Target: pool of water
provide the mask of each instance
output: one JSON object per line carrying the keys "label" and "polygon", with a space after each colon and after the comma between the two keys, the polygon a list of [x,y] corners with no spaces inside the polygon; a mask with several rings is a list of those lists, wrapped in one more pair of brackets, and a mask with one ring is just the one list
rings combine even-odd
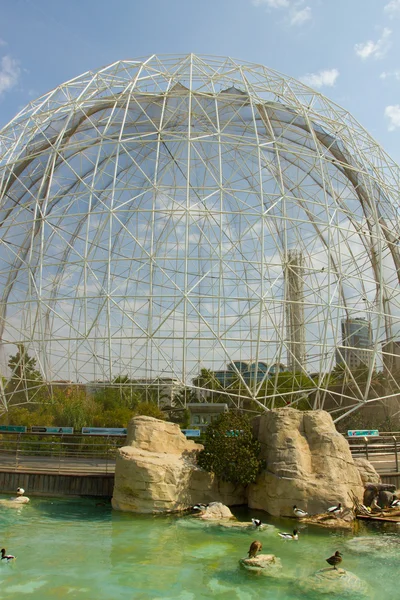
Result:
{"label": "pool of water", "polygon": [[[400,529],[393,525],[385,528],[361,526],[356,534],[329,531],[307,526],[300,529],[299,541],[283,541],[277,536],[278,531],[293,529],[295,521],[266,519],[270,526],[264,531],[239,531],[201,522],[190,517],[158,517],[123,514],[112,510],[110,504],[88,499],[31,498],[31,504],[15,509],[0,507],[0,547],[17,556],[17,561],[0,563],[0,586],[2,599],[53,600],[60,598],[98,600],[147,600],[156,599],[199,600],[213,598],[224,600],[300,600],[356,598],[380,599],[384,596],[399,597],[397,576],[400,566]],[[283,569],[274,577],[260,576],[241,569],[238,560],[245,556],[250,544],[256,538],[263,543],[263,553],[273,553],[281,559]],[[343,553],[343,568],[354,575],[349,583],[341,581],[338,588],[313,575],[319,570],[328,567],[324,560],[337,550]],[[238,510],[234,512],[240,520],[249,520],[251,515],[266,518],[262,512]]]}

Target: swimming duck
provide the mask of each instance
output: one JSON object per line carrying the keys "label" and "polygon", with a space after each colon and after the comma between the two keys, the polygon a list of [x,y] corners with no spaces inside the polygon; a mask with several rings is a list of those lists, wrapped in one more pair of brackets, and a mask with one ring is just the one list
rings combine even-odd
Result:
{"label": "swimming duck", "polygon": [[16,491],[17,495],[16,497],[11,498],[11,501],[15,503],[22,504],[26,504],[30,501],[28,497],[24,496],[25,491],[23,487],[18,487]]}
{"label": "swimming duck", "polygon": [[340,564],[342,561],[342,556],[340,552],[336,550],[335,554],[327,559],[326,558],[326,562],[328,562],[328,564],[332,565],[335,570],[337,570],[336,565]]}
{"label": "swimming duck", "polygon": [[331,514],[338,515],[342,512],[342,507],[341,503],[338,503],[338,504],[327,509],[327,512]]}
{"label": "swimming duck", "polygon": [[308,516],[308,513],[301,509],[297,508],[297,507],[295,504],[293,507],[293,511],[296,517],[301,518]]}
{"label": "swimming duck", "polygon": [[252,524],[257,528],[261,526],[262,525],[262,521],[259,519],[252,518],[251,521],[252,519]]}
{"label": "swimming duck", "polygon": [[280,532],[278,534],[282,539],[289,540],[298,540],[298,531],[299,530],[295,529],[293,530],[293,534]]}
{"label": "swimming duck", "polygon": [[256,540],[251,543],[248,553],[249,558],[253,558],[256,557],[257,553],[262,550],[262,543]]}
{"label": "swimming duck", "polygon": [[1,550],[1,560],[6,560],[7,562],[16,558],[14,555],[8,555],[7,556],[6,551],[3,547]]}

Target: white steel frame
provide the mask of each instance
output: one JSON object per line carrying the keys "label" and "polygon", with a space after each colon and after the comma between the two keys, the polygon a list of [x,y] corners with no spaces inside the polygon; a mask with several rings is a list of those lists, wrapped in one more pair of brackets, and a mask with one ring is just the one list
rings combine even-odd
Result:
{"label": "white steel frame", "polygon": [[[7,358],[21,342],[34,358],[46,382],[111,382],[118,373],[149,382],[167,378],[189,387],[202,368],[222,370],[233,361],[298,364],[297,373],[314,374],[314,408],[328,408],[338,419],[375,399],[398,401],[397,380],[388,369],[382,345],[400,340],[399,168],[348,112],[298,81],[262,66],[226,58],[190,55],[119,61],[100,70],[83,74],[30,103],[0,133],[0,331],[3,384],[12,375],[7,368]],[[373,335],[367,383],[361,388],[353,378],[354,394],[327,398],[326,375],[335,365],[336,348],[342,346],[341,321],[364,316],[371,324]],[[235,369],[243,391],[231,399],[238,405],[248,396],[263,408],[274,406],[274,394],[259,398],[259,392],[268,375],[249,382]],[[293,252],[299,257],[298,275],[288,293],[286,270]],[[376,371],[384,370],[391,384],[370,397]],[[400,359],[394,343],[388,354],[392,365]],[[298,329],[291,335],[290,318]],[[349,381],[353,372],[345,365]]]}

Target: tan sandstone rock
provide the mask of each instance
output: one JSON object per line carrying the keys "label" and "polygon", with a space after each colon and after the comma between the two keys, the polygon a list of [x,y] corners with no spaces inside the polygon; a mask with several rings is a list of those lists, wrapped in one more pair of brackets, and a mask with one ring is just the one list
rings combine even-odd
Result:
{"label": "tan sandstone rock", "polygon": [[200,515],[200,518],[207,520],[217,520],[230,519],[235,518],[229,508],[220,502],[211,502],[207,507]]}
{"label": "tan sandstone rock", "polygon": [[196,466],[196,456],[202,446],[186,439],[178,425],[150,417],[140,416],[132,419],[128,427],[127,438],[127,445],[119,449],[116,463],[115,480],[112,505],[116,510],[144,513],[160,513],[184,510],[195,504],[217,501],[227,505],[242,504],[246,502],[243,488],[236,488],[231,484],[217,481],[215,477]]}
{"label": "tan sandstone rock", "polygon": [[330,506],[339,502],[345,507],[350,508],[353,504],[353,493],[361,503],[363,496],[363,487],[361,477],[355,465],[346,439],[337,432],[330,415],[324,411],[300,411],[290,408],[283,408],[269,411],[258,418],[254,426],[255,433],[262,444],[262,456],[266,461],[267,468],[258,477],[256,483],[249,486],[248,495],[248,505],[252,508],[262,509],[275,516],[293,516],[293,506],[296,505],[311,514],[322,513]]}
{"label": "tan sandstone rock", "polygon": [[249,571],[253,571],[259,574],[267,575],[272,576],[278,576],[279,571],[282,569],[282,565],[280,559],[274,555],[270,554],[259,554],[255,557],[251,558],[243,558],[239,560],[239,564],[244,568]]}
{"label": "tan sandstone rock", "polygon": [[363,484],[372,483],[374,484],[381,483],[381,477],[377,472],[372,464],[366,459],[361,457],[359,458],[353,458],[354,462],[360,474]]}

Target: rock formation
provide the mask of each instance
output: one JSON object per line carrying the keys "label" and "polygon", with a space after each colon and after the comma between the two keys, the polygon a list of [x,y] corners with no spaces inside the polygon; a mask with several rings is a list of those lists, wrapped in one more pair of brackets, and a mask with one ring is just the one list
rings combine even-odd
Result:
{"label": "rock formation", "polygon": [[118,510],[142,513],[163,513],[184,510],[195,504],[219,501],[227,505],[244,504],[246,500],[243,489],[224,482],[218,482],[214,476],[197,467],[196,456],[202,446],[186,439],[178,425],[144,416],[133,417],[128,427],[126,446],[119,449],[116,463],[115,482],[112,503],[113,508]]}
{"label": "rock formation", "polygon": [[378,484],[381,483],[381,477],[377,472],[372,464],[366,459],[361,457],[358,457],[353,459],[356,466],[360,474],[363,484],[365,485],[368,483]]}
{"label": "rock formation", "polygon": [[323,598],[343,597],[360,600],[360,598],[370,598],[369,590],[367,584],[356,575],[342,568],[334,569],[330,568],[326,568],[319,571],[313,575],[299,581],[298,586],[308,597]]}
{"label": "rock formation", "polygon": [[220,502],[211,502],[206,508],[199,516],[201,519],[208,520],[217,520],[217,521],[225,519],[230,519],[234,518],[234,517],[229,508]]}
{"label": "rock formation", "polygon": [[253,571],[260,574],[271,576],[278,576],[282,568],[282,565],[280,559],[274,555],[270,554],[259,554],[255,557],[251,558],[243,558],[239,560],[239,564],[244,568],[249,571]]}
{"label": "rock formation", "polygon": [[120,449],[117,457],[114,492],[112,504],[115,509],[142,513],[164,513],[184,510],[198,503],[220,502],[229,506],[249,503],[249,507],[263,510],[275,516],[293,516],[293,505],[297,505],[311,514],[324,513],[328,507],[341,502],[344,508],[352,508],[354,496],[362,503],[363,489],[361,477],[351,455],[347,441],[336,430],[330,415],[323,411],[302,412],[288,407],[270,411],[257,418],[254,423],[254,431],[262,446],[262,457],[266,462],[266,468],[247,489],[217,480],[215,476],[204,471],[197,466],[196,457],[202,446],[186,439],[178,425],[143,416],[133,418],[129,424],[126,445]]}
{"label": "rock formation", "polygon": [[266,462],[266,469],[260,475],[255,484],[250,484],[248,492],[248,505],[252,508],[262,509],[274,516],[293,516],[293,506],[297,505],[311,514],[322,513],[330,506],[339,502],[345,507],[350,508],[353,504],[353,494],[360,502],[363,497],[363,487],[361,478],[352,458],[348,443],[342,435],[337,432],[330,415],[323,411],[300,411],[290,408],[283,408],[270,411],[258,417],[254,425],[254,431],[262,446],[262,457]]}

